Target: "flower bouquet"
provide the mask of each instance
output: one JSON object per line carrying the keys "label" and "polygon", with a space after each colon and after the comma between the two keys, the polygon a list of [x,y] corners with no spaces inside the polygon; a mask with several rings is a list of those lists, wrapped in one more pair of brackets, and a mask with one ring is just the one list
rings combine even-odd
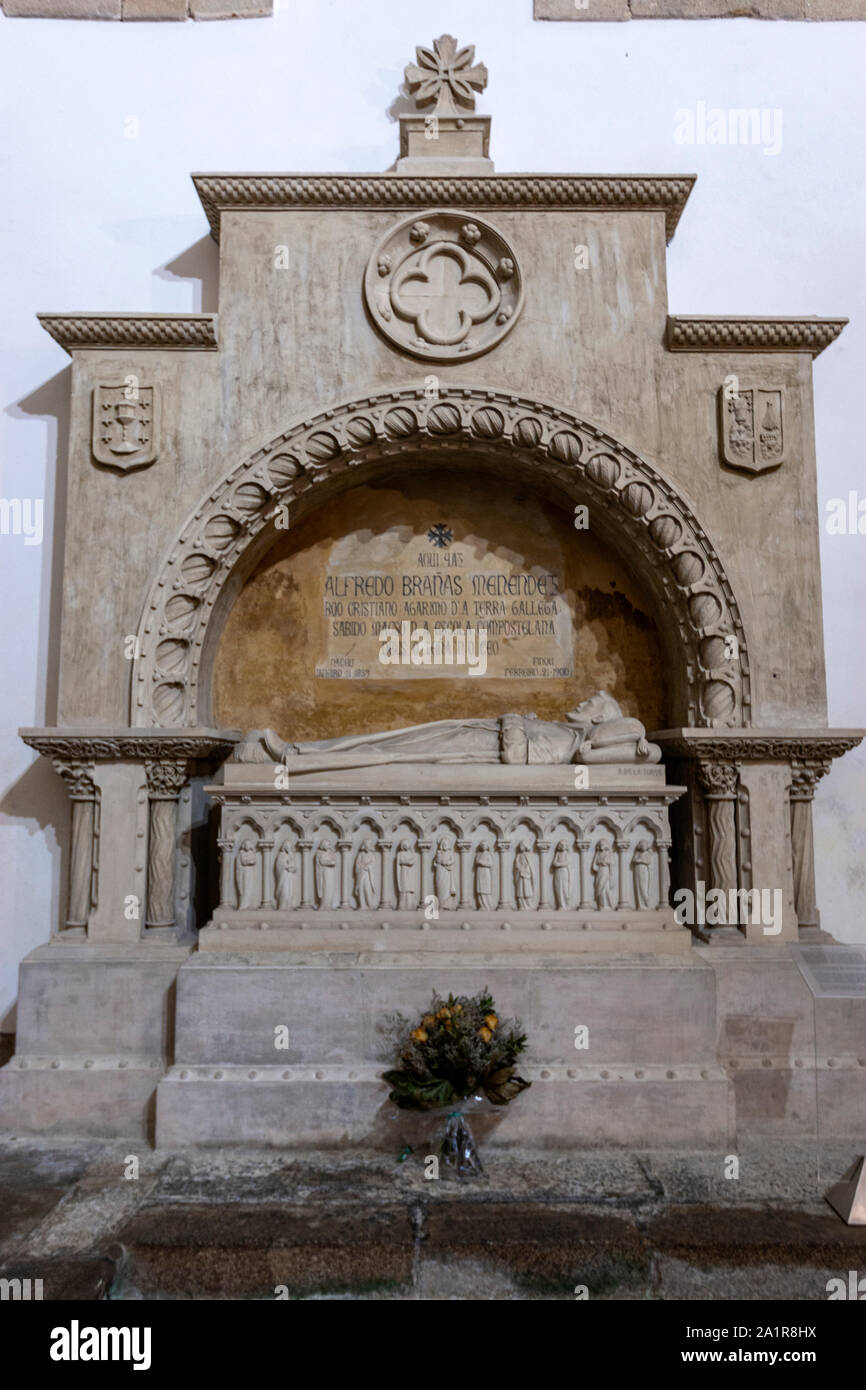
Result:
{"label": "flower bouquet", "polygon": [[382,1074],[391,1087],[390,1098],[399,1108],[425,1110],[455,1106],[447,1124],[442,1149],[444,1161],[462,1175],[481,1171],[481,1164],[462,1107],[469,1098],[483,1096],[495,1106],[505,1106],[531,1084],[516,1074],[516,1060],[526,1050],[526,1037],[517,1021],[500,1022],[492,996],[486,990],[474,997],[448,995],[447,1000],[434,993],[431,1007],[415,1027],[399,1014],[395,1020],[398,1032],[398,1066]]}

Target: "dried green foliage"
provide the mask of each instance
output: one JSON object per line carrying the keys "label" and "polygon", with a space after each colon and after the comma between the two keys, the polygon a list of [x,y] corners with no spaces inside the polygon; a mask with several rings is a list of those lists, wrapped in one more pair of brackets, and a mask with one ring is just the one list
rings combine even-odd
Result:
{"label": "dried green foliage", "polygon": [[430,1109],[446,1106],[479,1092],[496,1105],[506,1105],[531,1083],[514,1074],[516,1061],[527,1045],[518,1021],[500,1022],[492,996],[486,990],[474,997],[448,995],[446,1000],[434,992],[431,1007],[415,1026],[399,1014],[394,1021],[398,1032],[397,1067],[382,1074],[391,1087],[390,1099],[401,1108]]}

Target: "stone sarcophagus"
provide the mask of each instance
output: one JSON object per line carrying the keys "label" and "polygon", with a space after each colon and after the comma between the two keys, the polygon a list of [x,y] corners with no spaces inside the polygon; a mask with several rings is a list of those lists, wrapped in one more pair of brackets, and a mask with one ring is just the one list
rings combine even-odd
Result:
{"label": "stone sarcophagus", "polygon": [[220,903],[200,938],[202,949],[359,949],[456,949],[463,933],[472,931],[471,947],[518,951],[528,944],[562,950],[687,949],[691,933],[675,923],[670,895],[668,806],[684,789],[667,785],[663,766],[620,765],[551,767],[402,764],[300,774],[281,765],[227,763],[209,793],[220,806]]}

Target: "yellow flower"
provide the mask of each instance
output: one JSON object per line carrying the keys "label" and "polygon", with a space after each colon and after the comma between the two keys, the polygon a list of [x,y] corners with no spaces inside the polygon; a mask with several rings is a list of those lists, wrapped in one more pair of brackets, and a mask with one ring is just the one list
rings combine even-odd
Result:
{"label": "yellow flower", "polygon": [[491,1013],[485,1017],[484,1022],[485,1026],[491,1030],[495,1030],[499,1022],[498,1018],[495,1014]]}
{"label": "yellow flower", "polygon": [[485,1043],[492,1041],[492,1032],[487,1027],[483,1026],[479,1030],[479,1035]]}
{"label": "yellow flower", "polygon": [[452,1013],[456,1015],[461,1013],[463,1010],[463,1006],[459,1004],[453,1005]]}
{"label": "yellow flower", "polygon": [[420,1027],[414,1030],[411,1034],[412,1039],[417,1042],[422,1043],[426,1041],[428,1037],[427,1031]]}
{"label": "yellow flower", "polygon": [[438,1012],[436,1016],[437,1019],[442,1020],[449,1019],[451,1016],[451,1010],[446,1007],[442,1007]]}
{"label": "yellow flower", "polygon": [[432,1014],[427,1014],[421,1019],[421,1028],[430,1028],[436,1023],[436,1017]]}

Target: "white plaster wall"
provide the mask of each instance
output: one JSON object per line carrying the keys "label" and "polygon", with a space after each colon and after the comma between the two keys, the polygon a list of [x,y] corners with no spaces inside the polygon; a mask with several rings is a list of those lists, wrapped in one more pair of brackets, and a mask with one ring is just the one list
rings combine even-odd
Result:
{"label": "white plaster wall", "polygon": [[[40,310],[213,310],[216,255],[188,175],[191,170],[383,170],[396,157],[397,131],[386,115],[415,46],[447,30],[474,44],[492,79],[478,106],[494,116],[492,151],[498,171],[697,172],[700,177],[668,256],[672,312],[850,315],[852,324],[815,367],[820,504],[856,489],[866,499],[862,418],[866,376],[866,279],[863,269],[866,24],[761,23],[747,20],[568,25],[532,22],[530,0],[318,0],[312,5],[283,4],[273,20],[188,24],[111,24],[0,19],[0,106],[3,132],[0,270],[5,286],[0,328],[2,497],[45,499],[44,543],[29,546],[22,535],[0,536],[0,577],[3,671],[0,687],[0,884],[0,1027],[9,1027],[20,958],[45,939],[60,909],[59,850],[53,825],[66,826],[65,790],[16,737],[16,727],[54,722],[45,694],[55,656],[47,639],[59,572],[55,535],[54,483],[58,438],[63,439],[69,361],[33,317]],[[865,754],[850,754],[820,789],[815,806],[818,895],[826,924],[840,940],[866,941],[862,910],[866,840],[861,790]],[[822,546],[830,722],[848,726],[866,722],[866,665],[862,641],[866,537],[824,535]],[[711,106],[782,109],[782,149],[676,144],[675,112],[702,101]]]}

